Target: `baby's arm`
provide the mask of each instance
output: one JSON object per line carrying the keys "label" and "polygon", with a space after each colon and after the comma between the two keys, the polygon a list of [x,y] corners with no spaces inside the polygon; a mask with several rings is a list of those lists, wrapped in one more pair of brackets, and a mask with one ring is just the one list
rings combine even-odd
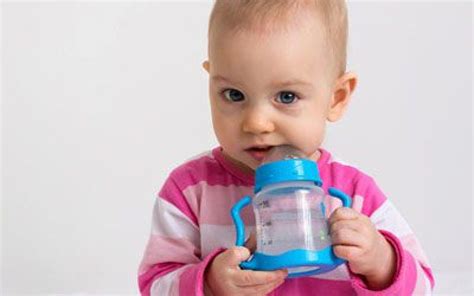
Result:
{"label": "baby's arm", "polygon": [[165,183],[155,202],[151,233],[140,268],[138,279],[141,295],[209,295],[213,293],[220,296],[224,292],[228,295],[265,295],[283,283],[287,271],[243,271],[237,265],[251,255],[246,247],[236,247],[226,250],[222,248],[217,249],[201,260],[200,241],[200,234],[197,220],[181,190],[171,176]]}
{"label": "baby's arm", "polygon": [[[363,199],[363,204],[362,208],[356,209],[369,218],[372,224],[391,246],[396,258],[394,274],[388,286],[381,290],[373,291],[368,286],[363,277],[354,276],[353,281],[353,285],[359,295],[371,295],[375,293],[390,295],[422,295],[431,294],[434,284],[434,280],[431,269],[422,249],[413,232],[406,222],[393,205],[383,194],[371,178],[367,177],[359,181],[359,185],[356,194],[355,199]],[[381,258],[381,262],[386,258]]]}
{"label": "baby's arm", "polygon": [[192,212],[181,190],[180,190],[171,175],[164,184],[155,201],[152,220],[151,234],[139,269],[138,282],[141,295],[203,295],[203,277],[206,267],[213,258],[224,249],[217,249],[201,260],[200,239],[199,229],[196,218]]}
{"label": "baby's arm", "polygon": [[[387,200],[369,217],[377,228],[393,246],[397,254],[397,272],[394,281],[399,281],[401,287],[405,291],[410,291],[414,295],[431,295],[434,285],[434,278],[427,258],[418,240],[406,221],[394,206],[389,200]],[[406,272],[400,273],[402,268]]]}

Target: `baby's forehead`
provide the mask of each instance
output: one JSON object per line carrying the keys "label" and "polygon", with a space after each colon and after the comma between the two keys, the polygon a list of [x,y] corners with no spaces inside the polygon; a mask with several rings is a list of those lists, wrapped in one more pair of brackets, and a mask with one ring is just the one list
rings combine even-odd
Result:
{"label": "baby's forehead", "polygon": [[274,45],[284,51],[286,47],[291,46],[295,43],[299,43],[302,45],[308,44],[305,41],[309,39],[317,39],[311,46],[316,51],[321,51],[321,48],[328,49],[327,45],[329,44],[327,32],[322,21],[314,12],[305,11],[295,11],[295,16],[288,13],[280,15],[276,14],[272,15],[268,15],[264,18],[252,18],[248,16],[238,21],[231,18],[216,18],[212,28],[210,26],[209,41],[209,51],[212,52],[213,47],[218,50],[235,40],[242,42],[252,42],[265,43],[275,39],[275,35],[284,37],[278,40],[282,43]]}
{"label": "baby's forehead", "polygon": [[[322,33],[311,32],[313,37],[308,37],[299,27],[287,33],[279,31],[266,34],[261,34],[248,31],[242,31],[238,33],[230,34],[223,32],[218,35],[212,43],[209,53],[209,59],[211,67],[211,76],[215,82],[222,82],[222,84],[232,84],[237,81],[237,84],[246,85],[250,82],[274,88],[283,88],[287,85],[294,85],[305,86],[305,83],[300,83],[296,80],[307,82],[333,72],[332,60],[328,58],[329,52],[323,41]],[[272,82],[279,82],[278,86]],[[225,78],[230,78],[226,82]]]}
{"label": "baby's forehead", "polygon": [[296,28],[309,31],[320,30],[324,33],[324,43],[330,51],[338,72],[343,74],[346,63],[347,25],[347,14],[344,0],[273,0],[269,1],[223,0],[216,0],[209,23],[209,47],[211,47],[217,37],[227,34],[243,34],[250,33],[265,36],[277,31],[290,33]]}

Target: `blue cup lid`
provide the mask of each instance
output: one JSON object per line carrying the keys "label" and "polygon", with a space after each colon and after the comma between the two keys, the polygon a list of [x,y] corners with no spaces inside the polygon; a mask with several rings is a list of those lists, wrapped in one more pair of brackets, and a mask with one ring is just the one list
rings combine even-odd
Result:
{"label": "blue cup lid", "polygon": [[308,159],[296,158],[298,159],[285,159],[264,164],[256,169],[255,178],[255,184],[254,193],[258,193],[262,188],[268,185],[278,183],[292,181],[313,181],[318,186],[322,186],[322,181],[320,177],[318,168],[316,163]]}

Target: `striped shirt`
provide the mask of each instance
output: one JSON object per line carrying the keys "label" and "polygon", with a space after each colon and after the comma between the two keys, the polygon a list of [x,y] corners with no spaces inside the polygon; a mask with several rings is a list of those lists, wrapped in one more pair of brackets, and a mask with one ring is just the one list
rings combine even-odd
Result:
{"label": "striped shirt", "polygon": [[[138,273],[138,282],[141,295],[204,295],[204,271],[213,258],[225,249],[235,245],[235,229],[230,213],[231,207],[245,195],[253,195],[254,175],[244,173],[224,157],[221,148],[217,147],[186,162],[172,171],[157,194],[153,211],[151,232]],[[321,155],[317,162],[325,193],[329,187],[336,187],[352,197],[352,208],[369,217],[375,226],[393,247],[397,256],[396,271],[392,283],[385,289],[377,291],[370,290],[359,276],[351,272],[345,264],[325,274],[287,280],[269,295],[315,295],[319,293],[325,295],[430,295],[434,285],[434,279],[427,259],[415,235],[405,220],[377,186],[373,179],[354,167],[336,160],[327,150],[320,149]],[[255,228],[255,218],[251,207],[245,207],[240,214],[245,225],[247,237]],[[332,198],[328,205],[330,213],[341,205],[338,199]]]}

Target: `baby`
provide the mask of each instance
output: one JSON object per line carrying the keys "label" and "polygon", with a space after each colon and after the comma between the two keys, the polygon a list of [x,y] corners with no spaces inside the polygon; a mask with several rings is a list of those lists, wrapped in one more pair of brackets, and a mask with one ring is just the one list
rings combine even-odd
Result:
{"label": "baby", "polygon": [[[347,15],[345,1],[338,0],[217,0],[210,17],[209,30],[208,59],[202,65],[210,76],[209,89],[213,126],[220,146],[188,161],[172,171],[157,196],[153,214],[152,232],[139,271],[139,287],[142,295],[356,295],[423,295],[431,293],[434,281],[429,264],[412,230],[371,178],[354,167],[338,161],[322,147],[327,122],[335,122],[343,116],[357,83],[357,75],[346,71]],[[229,210],[240,198],[253,192],[254,172],[270,148],[279,145],[293,145],[317,163],[323,182],[323,189],[337,187],[353,198],[352,208],[333,208],[328,221],[334,253],[348,262],[325,274],[289,279],[286,270],[264,271],[241,270],[238,265],[250,256],[255,244],[253,233],[255,222],[252,210],[248,207],[243,210],[242,217],[248,231],[246,247],[236,247],[234,227]]]}

